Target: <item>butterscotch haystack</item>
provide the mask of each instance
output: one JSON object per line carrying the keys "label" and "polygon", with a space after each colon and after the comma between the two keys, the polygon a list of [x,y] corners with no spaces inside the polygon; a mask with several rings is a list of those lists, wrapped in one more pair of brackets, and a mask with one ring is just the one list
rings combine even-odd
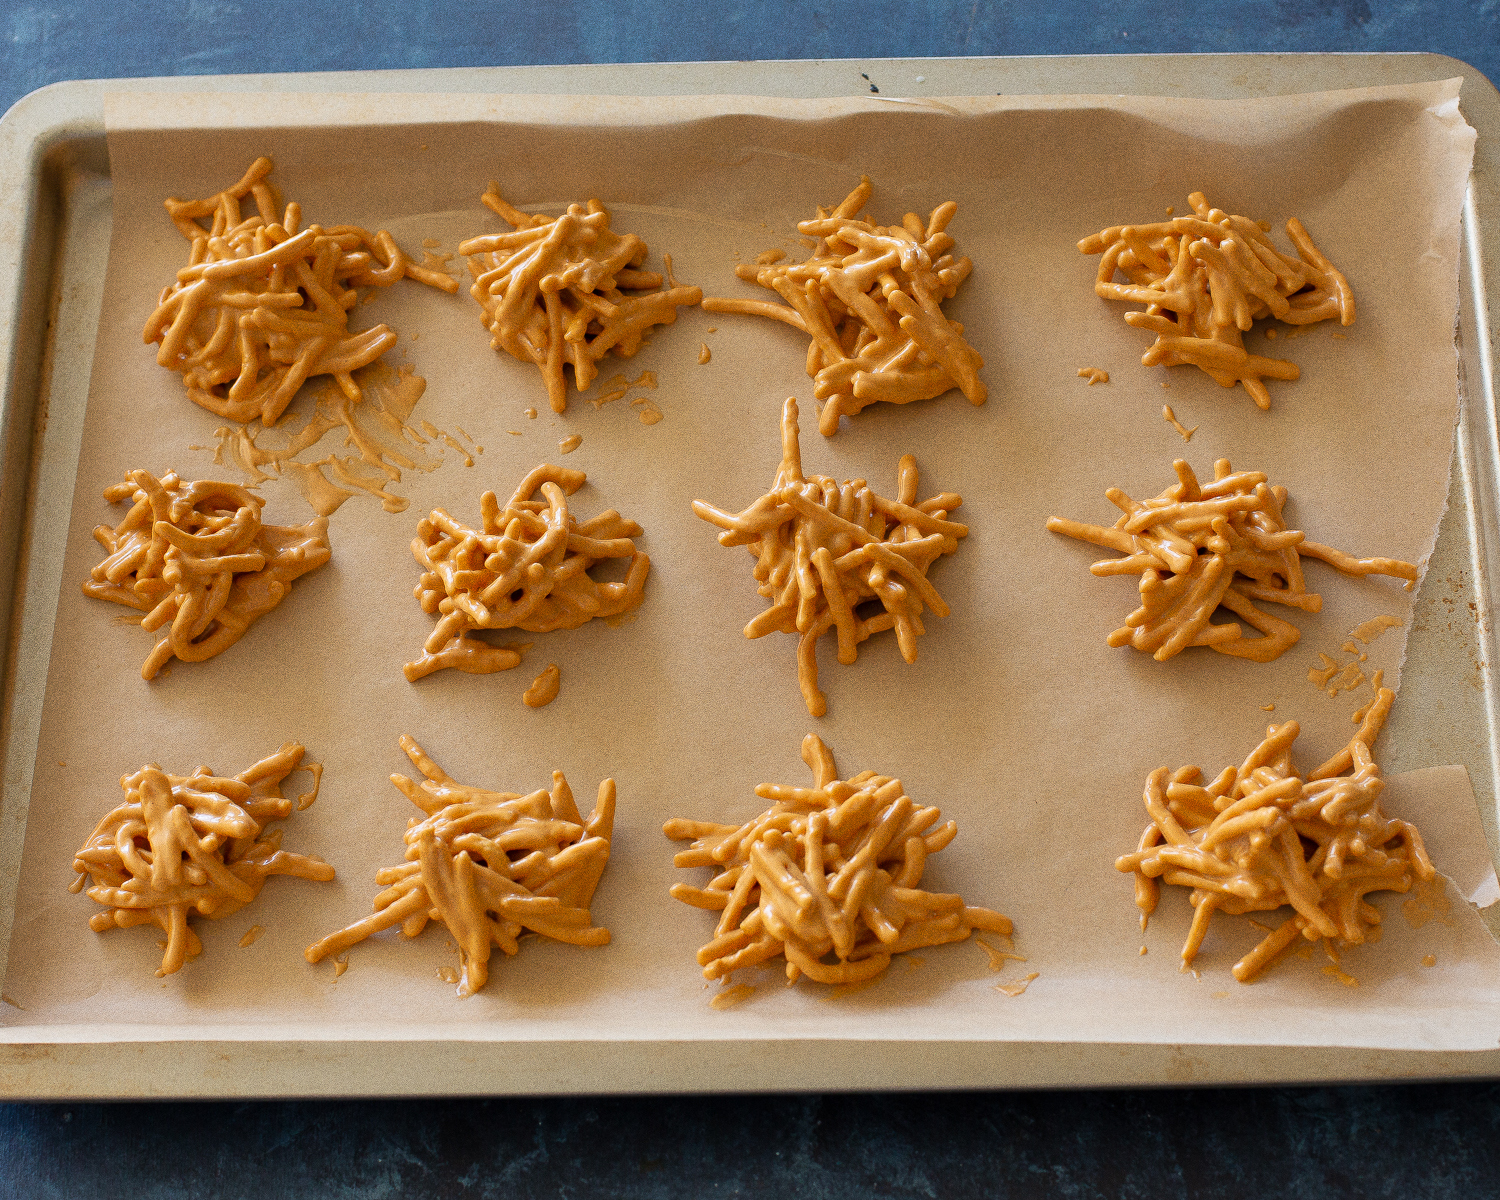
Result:
{"label": "butterscotch haystack", "polygon": [[[1240,382],[1262,410],[1271,407],[1265,379],[1297,380],[1300,368],[1289,361],[1249,354],[1242,340],[1257,319],[1270,316],[1297,327],[1337,317],[1345,327],[1355,320],[1355,301],[1346,279],[1319,251],[1299,221],[1290,218],[1285,228],[1299,255],[1294,260],[1277,249],[1266,236],[1271,224],[1212,209],[1201,191],[1188,197],[1195,214],[1153,224],[1110,227],[1077,243],[1084,254],[1102,254],[1095,285],[1097,296],[1144,305],[1144,310],[1125,313],[1127,324],[1156,333],[1157,339],[1143,357],[1143,365],[1195,365],[1226,388]],[[1117,272],[1129,282],[1115,283]]]}
{"label": "butterscotch haystack", "polygon": [[233,645],[255,620],[279,605],[294,580],[330,560],[326,518],[318,517],[300,527],[263,525],[259,514],[264,501],[239,485],[213,481],[184,482],[172,471],[158,480],[145,470],[135,470],[121,483],[105,489],[104,498],[114,504],[130,500],[134,505],[118,527],[98,526],[93,533],[108,554],[82,586],[85,594],[146,612],[140,626],[151,632],[167,627],[143,665],[141,676],[150,681],[173,657],[190,662],[204,661]]}
{"label": "butterscotch haystack", "polygon": [[[273,160],[262,156],[232,188],[199,201],[165,200],[174,224],[191,243],[189,264],[165,290],[144,329],[145,343],[159,342],[158,363],[182,374],[190,400],[221,416],[243,424],[259,417],[264,426],[274,425],[308,377],[331,374],[351,401],[361,397],[351,372],[372,362],[396,343],[397,333],[384,323],[359,333],[348,332],[348,312],[359,299],[357,288],[389,285],[406,276],[454,293],[459,285],[451,276],[415,264],[384,230],[373,234],[358,226],[301,227],[301,207],[293,201],[283,209],[269,179]],[[241,202],[251,198],[257,211],[244,217]]]}
{"label": "butterscotch haystack", "polygon": [[[507,647],[493,647],[469,635],[477,629],[516,629],[533,632],[576,628],[594,617],[609,617],[629,612],[640,604],[651,561],[632,541],[642,528],[610,509],[581,524],[570,513],[566,499],[586,482],[585,472],[542,464],[528,474],[502,509],[493,491],[481,495],[481,529],[467,527],[439,508],[420,523],[411,551],[424,572],[414,592],[424,612],[441,616],[420,657],[403,668],[411,682],[449,666],[474,675],[509,669],[521,662],[520,651]],[[598,582],[587,573],[603,560],[627,557],[631,560],[624,582]]]}
{"label": "butterscotch haystack", "polygon": [[1190,901],[1196,911],[1182,955],[1184,970],[1194,961],[1215,911],[1238,915],[1290,906],[1296,911],[1233,967],[1234,977],[1248,983],[1301,935],[1311,941],[1329,939],[1348,945],[1364,943],[1382,918],[1364,897],[1374,891],[1407,892],[1416,881],[1431,881],[1435,874],[1418,830],[1408,822],[1387,817],[1378,801],[1384,785],[1370,751],[1395,697],[1391,689],[1381,688],[1357,733],[1339,754],[1304,777],[1292,766],[1291,749],[1300,729],[1296,721],[1269,726],[1266,737],[1237,770],[1230,766],[1206,787],[1197,766],[1155,770],[1148,778],[1143,799],[1152,819],[1136,852],[1117,859],[1118,870],[1136,873],[1136,901],[1144,915],[1154,911],[1159,898],[1159,881],[1191,888]]}
{"label": "butterscotch haystack", "polygon": [[[722,546],[746,545],[757,560],[753,573],[760,593],[773,604],[744,627],[747,639],[778,631],[799,635],[798,678],[808,711],[816,717],[826,713],[826,699],[818,688],[816,640],[831,628],[837,632],[839,662],[854,664],[859,643],[877,632],[894,628],[903,657],[911,664],[917,657],[916,638],[926,631],[920,616],[926,607],[942,618],[950,609],[925,576],[938,556],[954,553],[968,526],[945,519],[963,500],[954,493],[943,493],[918,503],[918,469],[912,455],[903,456],[898,467],[898,498],[893,501],[876,495],[863,479],[840,483],[827,476],[803,476],[798,435],[798,407],[794,398],[785,401],[782,420],[783,457],[770,491],[742,512],[732,515],[698,499],[693,502],[694,513],[725,530],[718,538]],[[861,608],[880,608],[862,615]]]}
{"label": "butterscotch haystack", "polygon": [[[281,830],[262,836],[266,824],[293,812],[293,801],[281,795],[280,783],[303,763],[304,746],[289,742],[276,753],[231,778],[216,777],[206,765],[185,777],[168,774],[153,763],[120,780],[127,801],[108,813],[75,857],[73,867],[78,876],[69,889],[77,893],[89,882],[86,894],[108,910],[91,917],[90,926],[97,932],[154,923],[167,935],[159,977],[174,973],[202,951],[202,943],[187,921],[192,912],[215,919],[227,916],[254,900],[269,875],[289,875],[320,882],[334,879],[334,868],[320,859],[280,850]],[[316,790],[299,798],[297,808],[306,808],[316,797]],[[321,764],[307,767],[321,777]]]}
{"label": "butterscotch haystack", "polygon": [[409,736],[399,742],[425,779],[420,785],[399,774],[389,778],[426,816],[406,829],[404,863],[378,871],[375,882],[385,889],[376,897],[373,915],[319,941],[304,952],[309,963],[340,952],[383,929],[400,923],[406,937],[416,937],[430,920],[442,923],[459,947],[464,961],[457,994],[472,995],[486,984],[492,945],[513,956],[518,950],[518,937],[526,930],[573,945],[596,946],[610,942],[609,930],[593,926],[588,907],[608,859],[615,803],[615,782],[608,778],[600,784],[596,806],[586,821],[581,817],[562,772],[554,771],[552,791],[538,790],[526,795],[491,791],[453,781]]}
{"label": "butterscotch haystack", "polygon": [[[1260,662],[1273,661],[1301,637],[1295,626],[1256,607],[1255,601],[1275,602],[1313,612],[1321,611],[1322,597],[1305,591],[1300,557],[1318,558],[1348,575],[1386,574],[1415,582],[1419,569],[1412,564],[1387,558],[1357,559],[1333,548],[1306,540],[1303,531],[1287,529],[1283,515],[1288,490],[1268,484],[1264,472],[1233,471],[1227,458],[1216,461],[1214,482],[1201,485],[1186,460],[1173,463],[1179,481],[1151,500],[1135,501],[1117,487],[1105,494],[1124,513],[1112,528],[1091,525],[1056,516],[1048,518],[1047,529],[1122,553],[1123,557],[1094,563],[1089,570],[1096,576],[1139,574],[1142,605],[1107,639],[1109,646],[1131,645],[1163,662],[1191,646],[1208,646],[1219,652]],[[1212,624],[1210,618],[1222,606],[1265,636],[1247,639],[1237,623]]]}
{"label": "butterscotch haystack", "polygon": [[467,257],[474,280],[470,292],[481,308],[481,320],[492,336],[491,346],[542,370],[552,411],[565,412],[567,399],[566,365],[572,367],[575,387],[581,391],[590,385],[606,352],[622,359],[635,355],[653,326],[674,323],[680,306],[697,304],[703,297],[699,287],[675,286],[662,291],[662,275],[640,269],[649,249],[644,241],[632,234],[619,235],[610,228],[610,214],[597,199],[569,206],[564,214],[552,218],[518,211],[501,197],[497,183],[491,182],[481,201],[514,227],[513,233],[471,237],[460,244],[459,253]]}
{"label": "butterscotch haystack", "polygon": [[909,212],[898,226],[882,227],[860,214],[874,189],[867,177],[831,212],[820,207],[816,219],[798,223],[801,234],[819,239],[811,257],[800,263],[780,264],[776,250],[735,268],[739,277],[777,292],[787,303],[706,297],[702,304],[707,311],[748,313],[779,319],[810,336],[806,373],[815,380],[814,397],[822,402],[819,431],[828,437],[837,431],[840,418],[879,401],[903,403],[935,397],[956,387],[976,406],[985,402],[987,390],[977,374],[984,361],[963,337],[963,326],[943,315],[941,304],[952,297],[973,269],[969,259],[948,253],[956,242],[945,230],[958,208],[953,200],[940,205],[925,221]]}
{"label": "butterscotch haystack", "polygon": [[671,896],[693,906],[722,912],[714,937],[696,956],[706,979],[727,981],[733,972],[784,955],[789,982],[804,975],[817,982],[847,985],[882,974],[896,953],[966,939],[976,928],[1010,936],[1013,923],[994,911],[965,905],[962,896],[927,892],[918,888],[928,856],[944,848],[958,832],[954,821],[942,822],[939,808],[914,806],[898,780],[868,770],[840,781],[831,751],[816,735],[806,736],[801,755],[815,776],[812,788],[761,784],[755,792],[773,806],[740,826],[676,818],[665,823],[666,837],[693,842],[673,860],[679,868],[713,867],[715,876],[705,889],[676,883]]}

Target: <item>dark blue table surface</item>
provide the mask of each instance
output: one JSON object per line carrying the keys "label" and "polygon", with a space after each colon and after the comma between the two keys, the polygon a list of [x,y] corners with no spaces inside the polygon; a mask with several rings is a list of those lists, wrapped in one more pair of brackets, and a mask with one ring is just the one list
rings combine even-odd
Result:
{"label": "dark blue table surface", "polygon": [[[1182,1196],[1472,1197],[1500,1195],[1500,1084],[1442,1084],[1383,1087],[849,1096],[0,1106],[0,1197],[369,1197],[796,1196],[814,1200],[849,1197]],[[1183,52],[1433,52],[1453,56],[1500,80],[1500,3],[1426,0],[1255,0],[1229,5],[1054,0],[1050,3],[732,0],[712,4],[557,2],[536,5],[312,0],[140,0],[102,5],[67,0],[0,3],[0,109],[51,81],[100,77],[601,62]]]}

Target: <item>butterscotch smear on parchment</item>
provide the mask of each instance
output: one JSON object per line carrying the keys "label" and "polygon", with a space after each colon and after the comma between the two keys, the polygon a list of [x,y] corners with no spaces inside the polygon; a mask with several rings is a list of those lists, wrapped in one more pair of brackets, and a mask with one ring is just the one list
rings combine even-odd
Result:
{"label": "butterscotch smear on parchment", "polygon": [[[319,859],[281,850],[281,829],[265,833],[266,824],[291,815],[295,802],[283,796],[279,787],[287,776],[303,766],[304,746],[290,743],[234,777],[218,777],[204,765],[188,776],[176,776],[151,763],[119,781],[127,799],[104,818],[74,858],[72,892],[82,892],[106,909],[89,919],[95,932],[153,924],[167,935],[158,977],[174,973],[202,951],[202,942],[187,922],[192,914],[218,919],[233,914],[256,898],[269,875],[288,875],[315,881],[333,880],[335,868]],[[315,790],[297,798],[295,808],[306,808],[317,798]],[[260,934],[257,924],[238,943],[248,947]]]}
{"label": "butterscotch smear on parchment", "polygon": [[1299,257],[1288,257],[1268,240],[1269,224],[1211,208],[1201,191],[1188,197],[1195,215],[1150,224],[1113,226],[1078,242],[1080,252],[1102,255],[1094,289],[1101,298],[1127,301],[1143,307],[1125,314],[1126,323],[1158,335],[1141,360],[1144,365],[1195,365],[1224,387],[1241,384],[1262,410],[1271,407],[1265,379],[1296,380],[1301,372],[1293,362],[1249,354],[1242,340],[1257,319],[1272,317],[1299,327],[1336,317],[1344,327],[1355,321],[1355,301],[1346,279],[1316,247],[1300,222],[1292,217],[1285,227]]}
{"label": "butterscotch smear on parchment", "polygon": [[[744,627],[747,639],[779,631],[798,635],[798,680],[808,711],[816,717],[826,714],[826,699],[818,687],[816,640],[831,629],[836,631],[839,661],[847,666],[857,660],[857,646],[875,632],[894,629],[905,661],[917,660],[917,637],[925,632],[921,614],[927,609],[942,618],[950,611],[926,575],[938,557],[953,553],[969,528],[946,518],[963,500],[952,492],[917,502],[918,470],[914,456],[904,455],[899,462],[897,499],[879,497],[863,479],[840,484],[829,476],[803,476],[796,400],[785,401],[781,425],[783,455],[770,491],[739,514],[730,513],[695,499],[693,512],[724,530],[717,539],[723,547],[747,546],[757,561],[752,574],[771,606]],[[862,617],[857,610],[868,601],[878,601],[883,611]]]}
{"label": "butterscotch smear on parchment", "polygon": [[330,559],[326,517],[318,517],[304,526],[286,527],[262,524],[260,513],[264,500],[238,485],[214,481],[186,482],[170,471],[159,480],[141,468],[103,492],[109,503],[131,502],[132,508],[118,526],[99,525],[93,533],[107,553],[81,587],[86,595],[143,611],[140,626],[161,636],[141,668],[142,679],[152,680],[173,658],[199,663],[224,651],[240,639],[252,623],[279,605],[294,581]]}
{"label": "butterscotch smear on parchment", "polygon": [[[481,526],[473,529],[437,508],[421,522],[410,548],[423,572],[414,593],[424,612],[440,617],[419,658],[403,667],[410,682],[449,667],[476,675],[514,668],[522,660],[519,649],[492,646],[471,635],[480,629],[539,631],[576,628],[594,617],[608,618],[628,612],[640,605],[651,560],[633,544],[643,530],[611,508],[583,523],[572,516],[567,499],[587,481],[583,472],[543,463],[528,474],[502,508],[493,491],[480,497]],[[588,573],[600,561],[629,558],[624,582],[600,582]]]}
{"label": "butterscotch smear on parchment", "polygon": [[640,269],[649,248],[634,234],[620,235],[610,228],[610,214],[597,199],[570,205],[565,213],[553,218],[521,212],[502,199],[497,183],[491,182],[480,200],[514,228],[512,233],[472,237],[459,244],[474,279],[470,292],[481,308],[481,321],[491,335],[491,346],[540,368],[553,412],[565,412],[567,403],[566,368],[572,368],[574,388],[587,390],[607,353],[623,359],[635,355],[654,326],[674,323],[679,306],[698,304],[703,295],[698,287],[673,286],[662,291],[662,275]]}
{"label": "butterscotch smear on parchment", "polygon": [[[1110,646],[1131,646],[1164,661],[1192,646],[1207,646],[1219,652],[1260,662],[1272,661],[1301,638],[1297,627],[1256,607],[1256,602],[1274,602],[1310,612],[1321,611],[1321,596],[1305,591],[1301,557],[1318,558],[1351,577],[1382,573],[1415,583],[1419,569],[1413,564],[1386,558],[1357,558],[1307,539],[1303,531],[1287,529],[1283,515],[1288,490],[1269,484],[1263,471],[1234,472],[1228,459],[1217,459],[1213,483],[1200,483],[1187,461],[1173,462],[1178,481],[1155,498],[1139,502],[1113,486],[1105,495],[1123,514],[1110,528],[1053,516],[1047,519],[1047,529],[1121,553],[1122,557],[1094,563],[1089,569],[1095,576],[1138,575],[1141,604],[1107,640]],[[1263,636],[1245,637],[1238,622],[1212,623],[1210,618],[1222,607]]]}
{"label": "butterscotch smear on parchment", "polygon": [[1195,915],[1181,956],[1184,970],[1194,961],[1214,913],[1269,912],[1288,905],[1294,911],[1232,969],[1237,980],[1248,983],[1299,939],[1322,941],[1337,965],[1336,947],[1378,940],[1380,914],[1364,897],[1375,890],[1405,892],[1436,877],[1420,834],[1412,824],[1386,815],[1378,801],[1385,784],[1370,752],[1395,695],[1384,688],[1361,727],[1343,750],[1305,776],[1292,765],[1292,748],[1300,728],[1295,720],[1268,727],[1266,736],[1238,768],[1229,767],[1205,787],[1198,767],[1159,768],[1148,777],[1143,800],[1151,817],[1137,851],[1118,858],[1117,869],[1136,874],[1136,903],[1144,915],[1155,910],[1160,892],[1158,880],[1190,888]]}
{"label": "butterscotch smear on parchment", "polygon": [[[412,417],[427,382],[406,366],[394,369],[382,360],[354,372],[362,394],[356,402],[330,383],[312,385],[312,411],[298,427],[291,413],[269,431],[255,422],[215,430],[214,464],[234,466],[251,485],[279,477],[289,478],[310,507],[320,516],[329,516],[351,498],[363,494],[379,501],[386,512],[403,512],[410,502],[397,489],[407,471],[430,472],[442,466],[450,453],[472,468],[484,449],[459,427],[453,433]],[[325,450],[330,434],[345,452]]]}
{"label": "butterscotch smear on parchment", "polygon": [[[359,288],[390,285],[405,276],[456,293],[459,283],[444,272],[415,264],[384,230],[373,234],[358,226],[302,226],[301,206],[291,201],[283,208],[269,177],[273,160],[262,156],[234,186],[199,201],[165,200],[170,218],[190,244],[189,262],[165,290],[144,328],[144,342],[159,343],[158,364],[181,373],[190,400],[229,420],[274,425],[304,382],[317,375],[331,375],[352,401],[361,395],[353,374],[395,345],[398,336],[387,324],[351,334],[348,313],[360,299]],[[241,204],[249,198],[256,212],[245,217]]]}
{"label": "butterscotch smear on parchment", "polygon": [[759,784],[755,794],[774,803],[769,809],[739,825],[674,818],[663,827],[667,837],[693,843],[673,859],[678,868],[712,867],[715,875],[705,888],[676,883],[671,896],[692,906],[721,913],[714,936],[696,955],[706,980],[726,980],[738,970],[783,956],[788,982],[802,978],[840,986],[871,980],[885,971],[896,953],[967,939],[977,929],[1010,936],[1013,923],[995,911],[966,905],[962,896],[927,892],[918,888],[928,857],[946,847],[958,832],[954,821],[942,822],[939,808],[915,806],[898,780],[868,770],[840,781],[831,751],[816,735],[808,734],[801,755],[814,774],[813,787]]}
{"label": "butterscotch smear on parchment", "polygon": [[311,945],[304,954],[310,963],[338,954],[375,933],[399,924],[405,937],[414,938],[433,920],[443,925],[459,947],[463,973],[451,972],[460,996],[472,995],[486,985],[493,946],[512,956],[519,951],[518,937],[527,930],[574,946],[600,946],[610,941],[609,930],[593,925],[588,906],[608,860],[616,794],[612,778],[601,782],[595,807],[586,821],[580,814],[563,773],[554,770],[552,787],[524,795],[475,787],[452,780],[409,736],[399,742],[425,780],[419,784],[402,775],[391,775],[391,782],[426,815],[406,828],[404,863],[377,871],[376,883],[384,889],[375,899],[373,914]]}
{"label": "butterscotch smear on parchment", "polygon": [[735,267],[738,277],[776,292],[784,302],[709,297],[702,300],[705,311],[754,314],[780,320],[811,337],[805,369],[814,382],[814,398],[823,402],[818,427],[826,437],[836,433],[841,416],[855,414],[879,400],[901,404],[932,398],[957,387],[973,405],[984,404],[988,391],[978,375],[984,361],[965,339],[963,326],[942,313],[941,304],[953,297],[973,268],[969,258],[951,255],[955,240],[945,231],[958,209],[953,200],[939,205],[925,220],[909,212],[898,226],[881,227],[861,214],[874,189],[864,176],[858,186],[832,211],[819,207],[815,219],[798,223],[799,233],[817,240],[808,260],[783,264],[779,250]]}

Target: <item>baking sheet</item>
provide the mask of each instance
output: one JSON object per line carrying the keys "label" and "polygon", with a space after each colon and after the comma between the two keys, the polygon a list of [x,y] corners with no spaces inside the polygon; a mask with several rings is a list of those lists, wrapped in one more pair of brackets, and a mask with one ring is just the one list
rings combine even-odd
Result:
{"label": "baking sheet", "polygon": [[[649,428],[623,402],[525,421],[527,403],[544,409],[534,371],[494,357],[471,306],[412,286],[373,301],[428,381],[421,409],[438,426],[461,425],[487,453],[408,478],[409,516],[348,503],[333,518],[336,560],[246,638],[232,681],[182,666],[149,690],[134,677],[150,640],[64,588],[7,993],[25,1005],[27,1021],[104,1022],[126,1019],[218,1034],[226,1024],[357,1030],[364,1021],[475,1037],[942,1037],[1494,1046],[1488,941],[1451,941],[1478,926],[1415,930],[1408,946],[1393,917],[1385,943],[1344,966],[1362,981],[1357,995],[1311,968],[1234,992],[1231,1032],[1170,967],[1181,936],[1164,914],[1140,960],[1127,879],[1108,868],[1143,824],[1135,799],[1144,772],[1163,762],[1238,760],[1265,720],[1265,703],[1305,725],[1303,762],[1321,759],[1347,736],[1347,713],[1364,699],[1318,695],[1304,678],[1315,649],[1335,652],[1358,621],[1410,603],[1390,582],[1315,577],[1328,602],[1302,643],[1270,670],[1201,653],[1161,666],[1101,643],[1130,603],[1128,584],[1094,580],[1084,570],[1095,554],[1040,529],[1049,510],[1102,520],[1105,486],[1152,495],[1168,482],[1178,435],[1158,417],[1162,398],[1200,430],[1186,451],[1202,471],[1219,452],[1293,489],[1294,515],[1320,541],[1419,560],[1429,550],[1445,492],[1455,393],[1451,343],[1458,199],[1469,141],[1441,88],[1262,104],[1050,100],[945,104],[939,109],[722,100],[661,120],[659,105],[424,97],[295,105],[306,130],[202,135],[161,131],[181,111],[187,124],[233,122],[228,104],[208,97],[138,106],[140,134],[114,138],[115,238],[65,577],[80,579],[93,555],[88,528],[107,517],[98,489],[166,443],[182,469],[220,423],[186,403],[138,342],[142,295],[150,300],[180,262],[179,235],[159,216],[163,191],[199,195],[221,186],[258,152],[279,158],[278,181],[312,218],[386,225],[409,247],[499,227],[473,200],[485,178],[526,208],[597,190],[598,163],[614,170],[606,202],[677,274],[715,294],[753,294],[731,276],[734,257],[795,243],[789,228],[813,203],[838,200],[861,169],[876,179],[875,212],[960,200],[953,231],[981,269],[949,307],[989,359],[991,402],[971,410],[958,398],[868,411],[825,444],[804,421],[808,468],[890,484],[898,454],[917,453],[927,490],[960,489],[974,535],[932,578],[955,605],[955,617],[932,623],[916,667],[870,642],[855,668],[823,657],[831,716],[807,718],[795,688],[791,638],[744,643],[736,631],[758,609],[743,552],[721,551],[685,505],[694,496],[742,507],[775,470],[775,414],[782,394],[808,395],[802,339],[740,318],[685,313],[627,371],[656,370],[664,421]],[[751,786],[797,780],[800,735],[816,724],[848,773],[867,766],[900,774],[917,800],[942,804],[963,831],[928,880],[1007,911],[1039,976],[1024,998],[992,991],[982,954],[951,947],[833,1004],[820,990],[762,987],[728,1014],[708,1010],[691,962],[706,916],[663,901],[673,848],[656,832],[667,815],[729,818],[752,812]],[[306,942],[365,910],[374,867],[395,860],[407,802],[381,781],[398,768],[397,732],[413,732],[459,778],[536,787],[555,764],[583,795],[602,772],[622,782],[620,841],[595,905],[617,940],[607,951],[533,945],[460,1006],[435,972],[453,961],[437,933],[414,944],[366,944],[337,983],[300,963]],[[129,971],[153,963],[148,933],[88,933],[82,901],[55,893],[73,849],[113,801],[67,779],[110,778],[146,759],[234,771],[293,735],[331,763],[320,805],[289,823],[288,847],[321,853],[340,867],[340,883],[273,882],[243,921],[268,933],[245,951],[233,921],[207,926],[208,953],[169,985]],[[656,571],[636,623],[540,639],[520,671],[407,686],[396,672],[425,634],[402,550],[416,512],[475,509],[481,487],[502,489],[578,432],[584,446],[565,462],[586,468],[583,512],[617,505],[644,524]],[[1276,408],[1262,413],[1204,379],[1136,367],[1142,336],[1091,295],[1092,263],[1070,249],[1081,234],[1124,219],[1150,219],[1211,177],[1214,203],[1264,216],[1298,215],[1355,282],[1362,320],[1341,341],[1320,327],[1290,343],[1302,384],[1274,390]],[[1365,463],[1404,463],[1382,473],[1396,499],[1356,513],[1332,500]],[[539,714],[519,706],[519,692],[546,660],[564,666],[564,698]],[[28,969],[26,948],[81,932],[67,952],[82,970]],[[286,482],[266,485],[270,519],[305,519]],[[1087,329],[1090,364],[1111,369],[1115,383],[1085,389],[1075,329]],[[1401,631],[1368,647],[1391,679],[1398,670]],[[365,172],[359,192],[330,182],[344,154]],[[1228,936],[1201,963],[1225,988]],[[319,127],[369,123],[337,151]],[[1238,164],[1247,142],[1273,167],[1253,178]],[[1473,802],[1449,778],[1438,798],[1461,812]],[[1362,225],[1383,230],[1379,256],[1359,253]],[[1368,398],[1401,387],[1410,400],[1373,411]],[[1028,147],[1045,142],[1074,152],[1041,163]],[[91,748],[135,741],[124,765]],[[1433,165],[1386,181],[1390,161]],[[1132,143],[1132,163],[1111,162],[1108,146]],[[284,974],[253,964],[256,953],[287,965]]]}

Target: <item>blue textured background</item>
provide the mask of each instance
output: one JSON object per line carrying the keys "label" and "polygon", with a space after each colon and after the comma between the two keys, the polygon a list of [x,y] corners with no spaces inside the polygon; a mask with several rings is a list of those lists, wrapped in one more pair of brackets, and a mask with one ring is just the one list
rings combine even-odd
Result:
{"label": "blue textured background", "polygon": [[[0,1197],[448,1197],[887,1197],[1387,1197],[1413,1200],[1500,1195],[1500,1085],[1460,1084],[1398,1087],[1024,1094],[439,1102],[0,1106]],[[345,69],[689,60],[1235,51],[1431,51],[1465,60],[1494,80],[1500,76],[1500,1],[1440,4],[1430,0],[1256,0],[1231,6],[1061,0],[1048,5],[870,0],[855,4],[816,2],[445,4],[380,0],[361,4],[151,0],[138,4],[0,4],[0,110],[44,83],[74,78]]]}

